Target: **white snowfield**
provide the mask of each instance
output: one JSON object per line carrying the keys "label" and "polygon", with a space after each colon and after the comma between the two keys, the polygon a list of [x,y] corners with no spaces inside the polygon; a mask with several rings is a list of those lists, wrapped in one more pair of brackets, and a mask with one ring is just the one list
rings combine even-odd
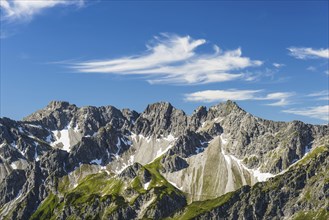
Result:
{"label": "white snowfield", "polygon": [[[60,130],[55,130],[51,131],[53,135],[52,135],[55,139],[56,140],[52,142],[52,138],[50,134],[46,139],[47,142],[50,143],[51,146],[56,147],[56,145],[61,144],[62,146],[62,150],[64,150],[68,152],[70,152],[72,146],[80,141],[82,137],[81,133],[79,131],[78,125],[73,128],[72,127],[72,120],[64,129]],[[94,135],[97,134],[96,132]]]}
{"label": "white snowfield", "polygon": [[53,135],[56,139],[56,141],[52,143],[52,146],[55,146],[60,143],[63,144],[63,148],[62,149],[68,152],[70,152],[70,142],[69,131],[67,128],[65,129],[59,131],[59,130],[52,131]]}

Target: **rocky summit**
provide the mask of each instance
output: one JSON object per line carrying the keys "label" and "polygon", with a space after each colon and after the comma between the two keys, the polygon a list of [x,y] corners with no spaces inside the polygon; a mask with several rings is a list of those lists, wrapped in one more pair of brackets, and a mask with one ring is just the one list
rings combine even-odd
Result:
{"label": "rocky summit", "polygon": [[143,113],[127,109],[120,110],[112,106],[96,107],[91,106],[81,107],[65,102],[53,101],[44,108],[28,116],[21,121],[15,121],[8,118],[0,118],[0,219],[176,219],[329,219],[329,125],[311,125],[299,121],[285,122],[276,122],[255,117],[242,109],[234,102],[228,101],[208,108],[200,106],[190,116],[165,101],[148,105]]}

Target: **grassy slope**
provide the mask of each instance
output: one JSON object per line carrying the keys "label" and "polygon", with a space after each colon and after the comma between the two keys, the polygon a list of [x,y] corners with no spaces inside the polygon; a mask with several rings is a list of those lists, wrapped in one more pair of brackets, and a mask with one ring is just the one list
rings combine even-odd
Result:
{"label": "grassy slope", "polygon": [[[160,174],[159,170],[161,167],[160,162],[161,158],[160,158],[142,168],[143,169],[147,169],[151,174],[151,180],[148,189],[144,189],[142,184],[138,176],[128,183],[115,176],[111,176],[104,172],[89,175],[79,182],[78,186],[72,189],[68,189],[62,186],[65,184],[66,178],[61,179],[64,182],[59,184],[59,193],[55,195],[51,193],[41,204],[37,210],[30,219],[50,219],[54,218],[63,211],[64,206],[69,206],[81,211],[82,212],[86,210],[91,204],[96,204],[98,200],[103,201],[107,200],[111,203],[97,216],[101,218],[105,217],[120,208],[133,204],[137,197],[153,189],[157,198],[155,202],[161,199],[163,195],[170,195],[173,193],[180,195],[184,194],[173,186]],[[134,192],[132,196],[129,192]]]}

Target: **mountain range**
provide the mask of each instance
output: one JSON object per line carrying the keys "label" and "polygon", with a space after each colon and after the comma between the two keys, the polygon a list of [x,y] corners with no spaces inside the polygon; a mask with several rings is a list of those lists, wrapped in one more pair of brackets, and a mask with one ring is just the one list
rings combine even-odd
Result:
{"label": "mountain range", "polygon": [[190,115],[166,102],[160,102],[148,105],[142,113],[127,109],[120,110],[112,106],[95,107],[91,106],[81,107],[63,101],[52,101],[44,108],[19,121],[12,120],[8,118],[0,118],[0,219],[329,219],[329,125],[316,125],[306,124],[300,121],[284,122],[276,122],[259,118],[248,113],[231,100],[208,108],[201,106]]}

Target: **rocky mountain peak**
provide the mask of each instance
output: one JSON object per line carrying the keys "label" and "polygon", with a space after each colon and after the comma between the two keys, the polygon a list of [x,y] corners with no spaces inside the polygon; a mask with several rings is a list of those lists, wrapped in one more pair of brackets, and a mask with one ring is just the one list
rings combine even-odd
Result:
{"label": "rocky mountain peak", "polygon": [[187,117],[185,113],[181,110],[175,108],[168,102],[158,102],[153,104],[148,105],[144,112],[140,115],[136,121],[135,130],[136,133],[140,133],[146,136],[154,135],[157,136],[162,135],[166,136],[170,134],[176,134],[180,133],[185,130],[187,123]]}
{"label": "rocky mountain peak", "polygon": [[70,107],[74,107],[72,108],[76,107],[75,105],[71,105],[69,102],[65,101],[51,101],[47,106],[46,108],[50,110],[57,110],[62,109],[60,110],[66,109],[70,109]]}
{"label": "rocky mountain peak", "polygon": [[198,117],[203,117],[207,115],[207,111],[208,112],[206,107],[204,106],[199,106],[197,109],[196,108],[192,114],[192,116],[195,115]]}
{"label": "rocky mountain peak", "polygon": [[68,123],[74,114],[78,109],[77,106],[64,101],[51,101],[45,108],[38,111],[24,118],[23,121],[34,122],[32,123],[40,124],[52,130],[56,130],[56,129],[60,130],[64,128],[68,125]]}
{"label": "rocky mountain peak", "polygon": [[236,102],[229,100],[228,101],[220,103],[216,105],[209,108],[209,112],[208,113],[211,119],[212,118],[221,117],[225,117],[229,115],[233,115],[246,114],[245,110],[242,109]]}
{"label": "rocky mountain peak", "polygon": [[160,113],[170,114],[174,107],[168,102],[158,102],[151,104],[147,106],[147,107],[143,113],[145,115]]}

